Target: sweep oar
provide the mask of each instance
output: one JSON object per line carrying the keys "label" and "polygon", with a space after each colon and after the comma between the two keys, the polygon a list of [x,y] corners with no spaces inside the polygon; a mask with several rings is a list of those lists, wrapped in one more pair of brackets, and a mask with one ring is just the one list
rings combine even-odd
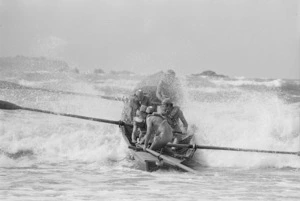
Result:
{"label": "sweep oar", "polygon": [[265,150],[251,149],[235,148],[227,147],[209,146],[201,145],[183,144],[168,144],[166,145],[170,147],[185,148],[192,148],[203,149],[218,150],[233,151],[250,152],[266,153],[277,154],[283,154],[296,155],[300,156],[300,152],[295,152],[277,151]]}
{"label": "sweep oar", "polygon": [[[36,90],[44,91],[48,92],[61,94],[74,95],[88,97],[102,98],[103,99],[112,100],[116,101],[127,102],[129,101],[129,97],[125,96],[121,97],[108,96],[102,95],[97,95],[85,93],[73,92],[67,91],[55,90],[40,88],[25,87],[25,89]],[[162,103],[158,102],[155,102],[151,101],[151,104],[154,105],[159,105]]]}
{"label": "sweep oar", "polygon": [[24,110],[38,112],[43,113],[56,115],[61,116],[65,116],[70,117],[87,120],[93,121],[106,123],[120,125],[133,126],[130,124],[128,124],[122,121],[116,121],[104,119],[89,117],[78,115],[62,113],[60,113],[44,110],[36,109],[32,108],[22,107],[12,103],[5,101],[0,100],[0,109],[11,110]]}
{"label": "sweep oar", "polygon": [[85,93],[73,92],[67,91],[55,90],[42,88],[36,87],[31,87],[18,84],[12,82],[0,81],[0,82],[4,82],[4,83],[6,87],[3,87],[9,89],[9,88],[22,89],[31,90],[44,91],[54,93],[62,94],[73,95],[89,97],[101,98],[111,100],[120,101],[124,101],[124,98],[122,97],[116,97],[100,95],[91,94]]}
{"label": "sweep oar", "polygon": [[92,97],[101,98],[109,100],[122,101],[125,99],[121,97],[116,97],[100,95],[97,95],[85,93],[73,92],[68,91],[54,90],[49,89],[37,88],[28,87],[27,89],[31,89],[43,91],[54,93],[64,94],[71,95],[83,96],[88,97]]}
{"label": "sweep oar", "polygon": [[[110,100],[125,102],[127,102],[129,101],[129,97],[125,96],[121,97],[108,96],[102,95],[98,95],[86,93],[74,92],[58,90],[46,89],[45,88],[31,87],[26,86],[10,82],[2,81],[0,81],[0,82],[4,82],[5,84],[9,86],[10,87],[3,87],[6,89],[12,88],[21,89],[32,90],[43,91],[52,93],[65,94],[70,95],[74,95],[88,97],[100,98]],[[151,104],[154,105],[159,105],[162,103],[158,102],[153,102],[152,100]]]}
{"label": "sweep oar", "polygon": [[46,89],[42,88],[38,88],[26,87],[26,89],[35,90],[44,91],[54,93],[64,94],[71,95],[83,96],[88,97],[92,97],[101,98],[109,100],[122,101],[125,99],[121,97],[116,97],[100,95],[97,95],[85,93],[73,92],[57,90]]}

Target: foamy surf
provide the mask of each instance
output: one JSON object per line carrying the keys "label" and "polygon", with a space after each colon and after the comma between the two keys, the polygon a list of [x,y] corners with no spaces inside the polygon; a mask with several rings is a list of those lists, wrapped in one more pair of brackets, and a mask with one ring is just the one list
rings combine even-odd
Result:
{"label": "foamy surf", "polygon": [[[3,190],[0,194],[0,200],[17,200],[21,197],[36,200],[46,199],[81,200],[135,200],[137,197],[142,200],[172,200],[187,193],[191,197],[212,200],[252,199],[259,192],[261,198],[269,198],[274,196],[297,197],[299,189],[295,188],[300,181],[296,175],[300,166],[299,156],[212,150],[196,150],[195,158],[201,165],[194,167],[199,174],[194,175],[176,170],[162,170],[152,173],[141,171],[136,163],[131,158],[118,126],[96,122],[19,110],[11,111],[0,110],[0,149],[12,154],[22,150],[30,150],[33,154],[26,154],[18,158],[12,158],[0,153],[0,167],[1,171],[0,186]],[[237,84],[232,89],[230,85],[218,85],[208,80],[192,81],[182,78],[185,98],[181,107],[195,135],[197,144],[228,147],[284,151],[299,151],[299,102],[287,103],[272,86],[262,88],[255,86],[246,89]],[[120,120],[123,103],[94,97],[88,97],[42,91],[16,89],[12,88],[1,89],[1,99],[27,107],[113,120]],[[58,79],[57,83],[49,82],[30,81],[30,85],[56,90],[62,90],[119,96],[122,92],[131,93],[137,80],[113,79],[96,79],[91,82],[81,78],[78,82]]]}

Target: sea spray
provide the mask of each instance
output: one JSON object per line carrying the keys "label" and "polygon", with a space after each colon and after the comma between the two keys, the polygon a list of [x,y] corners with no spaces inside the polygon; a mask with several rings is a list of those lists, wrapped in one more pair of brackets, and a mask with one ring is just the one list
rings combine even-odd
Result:
{"label": "sea spray", "polygon": [[[184,103],[181,107],[190,126],[190,130],[195,131],[196,143],[209,145],[272,150],[299,151],[299,103],[289,104],[278,94],[287,81],[277,80],[270,80],[260,81],[243,79],[243,81],[237,80],[236,85],[234,80],[227,81],[223,78],[218,81],[207,78],[191,80],[182,79],[185,96]],[[54,116],[46,114],[33,113],[28,111],[14,111],[2,112],[0,118],[4,120],[1,126],[2,134],[2,147],[9,151],[28,148],[34,150],[37,158],[48,162],[77,161],[85,161],[89,163],[116,161],[123,159],[128,152],[120,133],[118,126],[65,117]],[[58,112],[74,114],[120,121],[123,102],[109,101],[98,98],[86,97],[25,90],[11,90],[3,90],[2,98],[24,106]],[[219,167],[299,167],[298,163],[292,157],[264,154],[218,151],[198,150],[196,155],[199,161],[208,166]],[[120,95],[121,88],[132,91],[137,80],[125,80],[121,78],[111,79],[103,78],[101,82],[92,82],[81,85],[80,81],[69,81],[65,82],[59,78],[57,83],[49,82],[42,83],[33,81],[32,86],[46,86],[47,88],[61,90],[65,88],[69,91],[84,92],[96,94],[103,94],[102,88],[111,87],[106,91],[106,95]],[[295,91],[296,87],[291,87]]]}
{"label": "sea spray", "polygon": [[[24,157],[29,161],[33,160],[39,163],[59,163],[65,161],[72,161],[92,163],[101,163],[108,165],[113,161],[119,161],[128,155],[128,151],[122,139],[119,127],[116,125],[112,125],[66,117],[20,110],[16,111],[1,111],[1,119],[3,120],[1,126],[1,148],[12,154],[21,149],[27,149],[32,150],[35,154],[35,158]],[[121,104],[117,102],[109,102],[105,100],[89,98],[84,99],[80,97],[75,98],[67,95],[58,95],[56,99],[51,101],[46,104],[45,100],[48,96],[41,97],[44,93],[40,93],[40,99],[44,99],[44,101],[25,102],[22,106],[34,108],[44,109],[57,112],[68,113],[115,120],[119,120],[120,116]],[[2,165],[6,164],[6,158],[2,156],[3,161]]]}
{"label": "sea spray", "polygon": [[[257,90],[244,90],[239,87],[239,93],[229,88],[225,92],[223,87],[215,87],[215,92],[212,98],[208,101],[203,99],[195,99],[194,95],[198,96],[199,92],[194,88],[192,93],[187,94],[185,105],[183,106],[185,115],[191,125],[193,124],[197,126],[196,140],[197,144],[256,149],[291,151],[299,151],[299,113],[292,105],[287,103],[279,97],[276,91],[270,90],[259,91]],[[221,151],[209,151],[201,150],[206,153],[200,155],[205,157],[205,161],[209,166],[258,167],[282,167],[286,166],[299,167],[300,163],[294,162],[296,156],[276,156],[272,155]],[[207,88],[199,87],[198,90],[205,95]]]}

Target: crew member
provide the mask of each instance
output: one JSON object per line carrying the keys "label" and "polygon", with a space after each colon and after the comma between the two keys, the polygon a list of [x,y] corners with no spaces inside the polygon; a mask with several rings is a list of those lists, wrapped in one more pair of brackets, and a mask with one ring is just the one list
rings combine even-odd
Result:
{"label": "crew member", "polygon": [[169,125],[167,121],[163,116],[159,115],[151,115],[149,116],[148,116],[146,121],[147,127],[145,138],[144,150],[146,150],[151,139],[153,138],[153,141],[150,147],[151,150],[158,150],[162,148],[164,148],[167,143],[172,141],[173,135],[171,126]]}
{"label": "crew member", "polygon": [[136,143],[137,141],[137,139],[143,132],[146,133],[146,115],[147,117],[146,111],[147,107],[145,105],[141,105],[140,109],[136,111],[136,115],[133,119],[133,126],[132,135],[131,140],[132,138],[132,143]]}
{"label": "crew member", "polygon": [[129,121],[132,121],[137,111],[141,106],[142,105],[149,106],[151,105],[150,98],[146,95],[145,95],[141,89],[140,89],[136,91],[135,94],[130,97],[129,98],[128,103],[129,101],[128,106],[129,106],[126,112],[130,115],[126,117],[129,118]]}
{"label": "crew member", "polygon": [[140,106],[141,105],[150,106],[151,104],[150,98],[146,95],[145,96],[144,92],[140,89],[136,91],[134,95],[136,99],[136,100]]}
{"label": "crew member", "polygon": [[173,102],[177,104],[178,104],[181,102],[183,94],[182,91],[180,83],[174,71],[172,70],[168,70],[166,74],[164,75],[160,81],[157,86],[156,95],[159,100],[162,101],[166,98],[168,98]]}
{"label": "crew member", "polygon": [[[167,120],[173,131],[174,135],[174,139],[173,143],[175,144],[179,142],[187,135],[188,125],[188,124],[184,116],[182,111],[178,106],[174,106],[171,100],[167,98],[162,101],[162,113],[164,117],[166,117]],[[182,122],[183,126],[182,130],[180,127],[179,120]]]}
{"label": "crew member", "polygon": [[132,135],[131,140],[132,138],[132,143],[137,143],[137,138],[139,139],[138,143],[143,143],[145,134],[146,134],[146,118],[153,113],[154,110],[152,106],[150,106],[146,107],[145,105],[141,105],[140,109],[135,113],[137,113],[136,117],[133,118],[133,128]]}

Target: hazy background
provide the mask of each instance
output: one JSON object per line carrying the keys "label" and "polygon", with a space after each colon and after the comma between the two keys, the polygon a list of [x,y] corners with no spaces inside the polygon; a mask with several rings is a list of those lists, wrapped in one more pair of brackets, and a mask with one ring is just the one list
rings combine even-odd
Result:
{"label": "hazy background", "polygon": [[207,70],[212,70],[218,73],[233,76],[280,78],[300,78],[300,63],[299,22],[300,0],[0,0],[0,56],[14,56],[18,55],[33,56],[43,56],[62,59],[66,61],[72,66],[77,67],[82,71],[92,70],[99,67],[106,71],[115,70],[127,70],[147,73],[173,68],[180,74],[198,73]]}

